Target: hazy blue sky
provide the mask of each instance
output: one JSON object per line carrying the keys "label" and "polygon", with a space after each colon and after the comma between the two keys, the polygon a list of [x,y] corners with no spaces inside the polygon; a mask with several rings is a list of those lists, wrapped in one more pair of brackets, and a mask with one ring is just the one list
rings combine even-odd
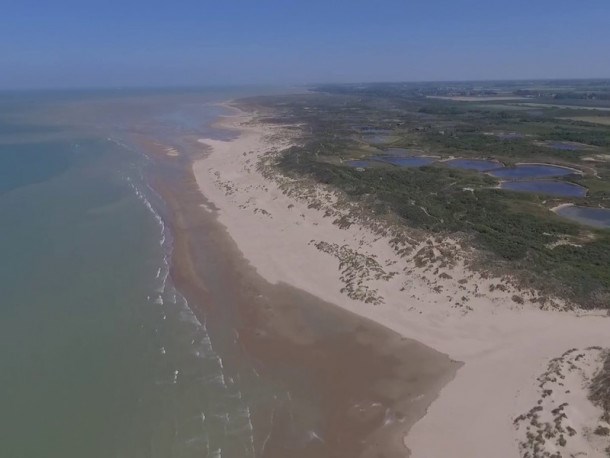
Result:
{"label": "hazy blue sky", "polygon": [[610,77],[610,0],[370,0],[303,0],[299,1],[281,0],[164,0],[0,0],[0,87],[34,87],[298,83],[335,81],[432,80],[526,78]]}

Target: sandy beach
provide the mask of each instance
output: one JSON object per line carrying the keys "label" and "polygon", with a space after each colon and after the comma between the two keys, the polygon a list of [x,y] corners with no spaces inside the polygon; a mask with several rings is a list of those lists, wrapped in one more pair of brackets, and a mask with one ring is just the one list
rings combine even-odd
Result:
{"label": "sandy beach", "polygon": [[[199,139],[207,154],[192,165],[198,187],[210,205],[201,211],[213,211],[247,260],[260,276],[272,284],[293,286],[435,349],[464,364],[428,409],[426,415],[410,429],[404,441],[413,457],[427,458],[446,457],[518,457],[527,443],[525,430],[514,421],[535,407],[540,399],[539,377],[547,371],[549,363],[573,348],[590,353],[589,347],[610,347],[610,327],[606,314],[600,311],[556,311],[564,305],[560,298],[551,298],[543,307],[538,292],[518,290],[509,277],[496,278],[470,270],[467,266],[467,255],[455,240],[433,238],[412,242],[409,251],[369,225],[353,222],[349,225],[336,224],[342,210],[337,196],[330,190],[294,182],[288,178],[271,174],[265,165],[292,141],[291,135],[280,129],[253,122],[250,115],[242,112],[222,120],[222,126],[240,133],[234,141]],[[566,420],[576,432],[561,449],[590,456],[604,456],[599,444],[583,439],[601,414],[587,399],[580,386],[585,378],[567,378],[565,390],[571,392]],[[550,411],[565,401],[559,390],[554,390],[545,400],[543,408]],[[560,446],[547,439],[545,447],[551,451]],[[590,372],[595,372],[596,357],[592,356]]]}
{"label": "sandy beach", "polygon": [[461,365],[445,355],[363,317],[325,302],[316,296],[285,283],[272,284],[260,276],[216,218],[218,211],[214,204],[199,192],[192,168],[192,158],[201,157],[201,144],[178,131],[160,133],[156,129],[134,136],[134,141],[155,164],[149,171],[149,181],[164,202],[163,217],[169,227],[173,242],[170,275],[177,288],[185,295],[192,310],[205,324],[215,348],[222,357],[223,379],[229,387],[239,386],[248,409],[235,420],[247,420],[245,425],[235,430],[227,425],[227,440],[222,449],[222,457],[311,458],[354,456],[397,458],[405,455],[402,439],[411,426],[420,418]]}

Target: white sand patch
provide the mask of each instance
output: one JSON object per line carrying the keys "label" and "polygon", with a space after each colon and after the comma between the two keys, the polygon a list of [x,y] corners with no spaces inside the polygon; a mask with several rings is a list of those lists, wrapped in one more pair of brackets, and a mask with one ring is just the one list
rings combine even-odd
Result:
{"label": "white sand patch", "polygon": [[516,418],[514,423],[519,435],[519,445],[522,456],[539,457],[545,456],[602,458],[608,456],[605,450],[610,446],[609,424],[602,419],[604,409],[593,404],[589,399],[591,381],[603,364],[604,352],[599,348],[570,349],[561,356],[550,361],[546,370],[536,379],[537,401],[529,410]]}
{"label": "white sand patch", "polygon": [[564,203],[560,204],[551,208],[550,207],[550,211],[555,212],[562,209],[563,208],[565,208],[574,206],[574,204],[572,203]]}
{"label": "white sand patch", "polygon": [[179,156],[179,151],[172,147],[166,147],[165,149],[166,155],[171,157],[175,157]]}
{"label": "white sand patch", "polygon": [[600,154],[591,156],[583,157],[582,159],[583,161],[596,162],[610,162],[610,154]]}

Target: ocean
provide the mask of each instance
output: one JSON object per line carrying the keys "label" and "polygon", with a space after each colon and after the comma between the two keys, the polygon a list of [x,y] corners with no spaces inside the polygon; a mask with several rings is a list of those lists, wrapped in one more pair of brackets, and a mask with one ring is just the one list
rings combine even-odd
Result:
{"label": "ocean", "polygon": [[[221,356],[216,353],[204,323],[194,315],[185,298],[174,288],[168,276],[173,241],[159,212],[164,204],[145,181],[146,157],[124,143],[122,118],[109,122],[100,109],[98,125],[93,119],[76,124],[70,111],[116,98],[116,92],[39,92],[7,93],[0,95],[0,212],[2,224],[0,243],[0,341],[3,350],[0,354],[0,457],[181,457],[222,456],[248,456],[252,444],[250,415],[237,387],[227,385]],[[214,136],[210,124],[224,110],[213,103],[228,98],[226,91],[209,92],[209,102],[155,117],[159,124],[174,124],[192,128],[189,110],[195,110],[201,131]]]}

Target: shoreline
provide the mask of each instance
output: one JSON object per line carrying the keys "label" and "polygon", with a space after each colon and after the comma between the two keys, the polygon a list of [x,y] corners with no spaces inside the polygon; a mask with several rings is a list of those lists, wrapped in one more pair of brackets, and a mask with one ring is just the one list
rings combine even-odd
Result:
{"label": "shoreline", "polygon": [[[286,187],[261,173],[259,164],[289,143],[269,139],[281,133],[281,129],[251,123],[254,116],[242,113],[222,118],[223,127],[240,132],[238,138],[229,142],[199,139],[212,150],[205,158],[194,161],[193,169],[200,190],[216,207],[219,222],[226,228],[244,256],[262,277],[273,284],[290,284],[448,355],[454,360],[466,362],[453,381],[444,387],[423,418],[412,427],[405,440],[414,457],[438,457],[519,456],[519,439],[512,420],[536,403],[537,395],[535,380],[548,361],[575,347],[610,346],[607,324],[599,312],[577,312],[541,310],[535,292],[514,290],[509,279],[487,278],[467,269],[461,260],[441,271],[417,266],[414,256],[398,257],[389,241],[356,223],[341,229],[322,210],[311,206],[314,198],[326,200],[330,207],[336,202],[335,195],[320,187],[314,189],[312,198],[294,198],[286,194]],[[365,303],[347,286],[339,268],[348,259],[373,259],[378,274],[358,276],[357,269],[348,273],[357,277],[356,293],[374,291],[382,300],[376,305]],[[451,247],[451,241],[432,242],[429,251],[437,257]],[[426,241],[418,248],[425,249]]]}
{"label": "shoreline", "polygon": [[253,446],[262,456],[271,458],[300,457],[370,456],[403,457],[405,450],[401,440],[407,429],[422,416],[440,390],[454,375],[458,365],[445,356],[414,341],[403,337],[367,319],[339,308],[287,284],[271,284],[261,278],[243,257],[239,248],[216,220],[217,205],[199,192],[191,165],[202,157],[201,145],[195,142],[189,154],[179,153],[168,144],[148,141],[142,144],[154,161],[151,179],[153,187],[162,197],[167,206],[167,221],[175,243],[170,274],[175,285],[187,298],[196,314],[202,314],[221,349],[228,374],[239,374],[239,370],[255,371],[256,376],[285,387],[291,396],[287,401],[268,400],[251,410],[255,434]]}

